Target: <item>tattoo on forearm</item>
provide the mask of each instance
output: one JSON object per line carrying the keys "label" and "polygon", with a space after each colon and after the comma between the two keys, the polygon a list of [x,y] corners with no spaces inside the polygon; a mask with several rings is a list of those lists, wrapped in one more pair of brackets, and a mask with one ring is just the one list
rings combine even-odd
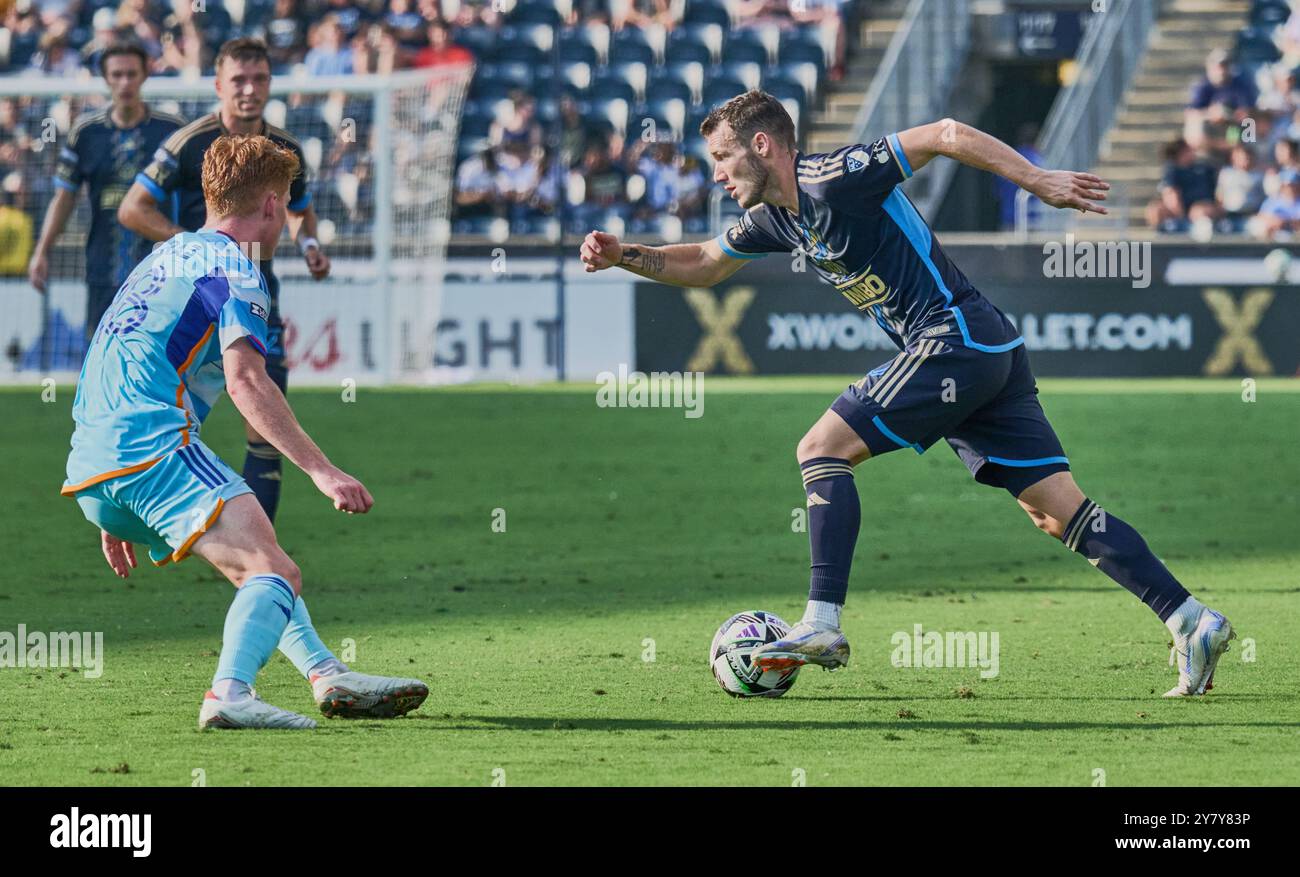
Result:
{"label": "tattoo on forearm", "polygon": [[622,259],[620,264],[639,269],[647,275],[653,276],[662,272],[665,266],[666,258],[664,253],[656,250],[644,250],[637,248],[624,248]]}

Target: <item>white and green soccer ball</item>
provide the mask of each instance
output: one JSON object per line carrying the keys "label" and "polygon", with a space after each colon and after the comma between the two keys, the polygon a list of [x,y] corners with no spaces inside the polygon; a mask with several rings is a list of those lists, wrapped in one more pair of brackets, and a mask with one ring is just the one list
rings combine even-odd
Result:
{"label": "white and green soccer ball", "polygon": [[763,645],[779,640],[789,632],[790,626],[774,613],[759,611],[745,611],[732,616],[719,627],[710,646],[709,658],[713,675],[725,692],[736,697],[780,697],[792,687],[799,672],[800,667],[762,671],[750,662],[754,650]]}

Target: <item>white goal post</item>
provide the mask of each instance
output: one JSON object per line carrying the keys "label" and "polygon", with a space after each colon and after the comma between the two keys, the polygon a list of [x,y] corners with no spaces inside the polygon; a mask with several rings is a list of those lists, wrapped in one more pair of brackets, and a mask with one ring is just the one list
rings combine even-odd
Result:
{"label": "white goal post", "polygon": [[[270,123],[289,131],[302,143],[308,166],[309,188],[320,224],[318,236],[334,264],[329,280],[313,282],[297,249],[285,236],[275,256],[292,384],[337,383],[351,379],[366,385],[433,380],[434,333],[438,322],[450,221],[459,122],[472,67],[450,66],[388,74],[333,77],[276,76],[265,115]],[[49,293],[42,297],[23,276],[0,276],[0,345],[7,354],[0,363],[0,383],[36,384],[47,378],[75,380],[84,346],[87,202],[84,190],[77,195],[78,208],[51,255]],[[103,81],[4,76],[0,81],[0,101],[13,101],[24,124],[16,137],[21,151],[19,204],[32,218],[38,235],[50,194],[56,156],[76,117],[108,102]],[[152,78],[142,92],[149,105],[192,120],[217,108],[213,80]]]}

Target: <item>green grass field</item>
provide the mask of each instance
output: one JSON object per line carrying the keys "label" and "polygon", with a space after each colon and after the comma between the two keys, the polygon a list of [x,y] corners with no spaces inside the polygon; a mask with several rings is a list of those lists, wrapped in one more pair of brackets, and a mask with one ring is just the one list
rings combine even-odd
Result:
{"label": "green grass field", "polygon": [[[766,609],[797,621],[807,593],[807,535],[791,531],[792,511],[804,504],[793,448],[846,381],[819,379],[708,380],[704,417],[687,420],[679,409],[598,409],[593,387],[359,391],[355,404],[318,390],[290,393],[304,424],[337,463],[366,482],[378,501],[369,517],[338,515],[297,470],[286,471],[279,538],[303,568],[307,601],[324,640],[337,650],[353,640],[358,670],[424,677],[433,693],[419,712],[395,721],[324,721],[315,733],[197,732],[197,710],[214,668],[231,587],[195,558],[168,569],[141,568],[124,584],[111,575],[75,502],[58,496],[70,427],[71,388],[46,405],[36,389],[0,391],[0,437],[6,458],[0,631],[104,631],[104,675],[91,680],[75,669],[0,668],[0,784],[189,785],[201,769],[209,786],[382,784],[635,785],[790,785],[801,770],[810,785],[1094,784],[1102,769],[1106,784],[1300,784],[1296,691],[1300,653],[1288,633],[1300,592],[1299,382],[1261,381],[1255,403],[1242,402],[1240,383],[1041,381],[1044,405],[1060,433],[1083,491],[1136,527],[1193,593],[1229,614],[1242,638],[1223,659],[1210,696],[1172,703],[1158,696],[1176,681],[1163,625],[1131,595],[1035,529],[1006,493],[976,485],[946,446],[869,461],[857,470],[864,514],[845,622],[854,662],[834,675],[808,668],[783,700],[735,700],[722,694],[707,669],[706,651],[717,624],[739,609]],[[977,669],[908,669],[891,666],[892,634],[933,629],[999,633],[1000,675],[982,681]],[[260,676],[258,690],[271,703],[311,713],[310,689],[280,655]],[[238,469],[243,445],[232,406],[221,402],[204,439]],[[506,532],[493,532],[494,509],[505,509]]]}

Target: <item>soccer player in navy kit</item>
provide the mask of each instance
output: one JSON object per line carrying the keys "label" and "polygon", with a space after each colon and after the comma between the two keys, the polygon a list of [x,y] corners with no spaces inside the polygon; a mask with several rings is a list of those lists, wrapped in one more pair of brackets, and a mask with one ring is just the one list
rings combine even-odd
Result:
{"label": "soccer player in navy kit", "polygon": [[111,105],[78,117],[60,151],[54,182],[57,189],[46,213],[41,235],[27,268],[31,284],[43,294],[48,289],[49,255],[76,206],[76,194],[86,185],[92,213],[86,245],[86,278],[88,290],[85,333],[89,340],[117,291],[136,264],[148,255],[154,242],[123,227],[117,222],[117,212],[137,173],[146,166],[161,143],[185,123],[180,117],[150,109],[141,98],[141,89],[148,75],[148,55],[138,44],[120,43],[109,46],[100,57],[100,71],[110,90]]}
{"label": "soccer player in navy kit", "polygon": [[622,244],[612,235],[593,230],[581,246],[587,272],[617,266],[660,282],[693,287],[716,285],[755,257],[802,250],[820,275],[861,311],[869,313],[902,352],[847,388],[798,444],[797,455],[806,491],[812,562],[809,602],[805,615],[784,639],[755,650],[753,661],[766,670],[812,663],[832,670],[848,663],[849,645],[839,626],[861,515],[853,468],[869,458],[905,447],[922,453],[943,437],[979,482],[1010,491],[1037,527],[1059,539],[1148,605],[1171,631],[1179,656],[1179,682],[1166,696],[1198,695],[1210,688],[1217,661],[1235,634],[1226,618],[1198,602],[1158,560],[1133,528],[1083,495],[1073,479],[1067,457],[1040,406],[1022,339],[1007,318],[980,294],[944,253],[915,207],[897,186],[939,154],[1004,177],[1054,207],[1102,213],[1108,184],[1091,174],[1038,169],[1002,141],[949,119],[819,155],[802,155],[796,148],[794,125],[777,99],[753,90],[712,111],[700,126],[715,164],[714,178],[747,212],[719,238],[701,243],[654,247]]}
{"label": "soccer player in navy kit", "polygon": [[[187,125],[162,144],[152,163],[139,174],[118,213],[123,225],[154,241],[165,241],[182,231],[194,231],[204,226],[207,217],[201,183],[202,160],[209,145],[223,134],[260,134],[294,153],[304,170],[307,162],[301,147],[292,134],[268,124],[262,114],[270,94],[271,68],[265,44],[253,38],[237,38],[222,44],[215,61],[220,109]],[[280,451],[246,423],[247,450],[242,474],[270,519],[274,521],[280,493],[282,462]],[[330,263],[316,238],[317,222],[303,170],[290,186],[288,209],[290,234],[300,246],[312,277],[318,281],[329,275]],[[264,252],[259,265],[270,290],[269,343],[266,365],[269,375],[283,393],[287,390],[287,373],[278,300],[279,282],[272,268],[272,252]],[[162,208],[174,196],[178,201],[176,220],[168,218]]]}

